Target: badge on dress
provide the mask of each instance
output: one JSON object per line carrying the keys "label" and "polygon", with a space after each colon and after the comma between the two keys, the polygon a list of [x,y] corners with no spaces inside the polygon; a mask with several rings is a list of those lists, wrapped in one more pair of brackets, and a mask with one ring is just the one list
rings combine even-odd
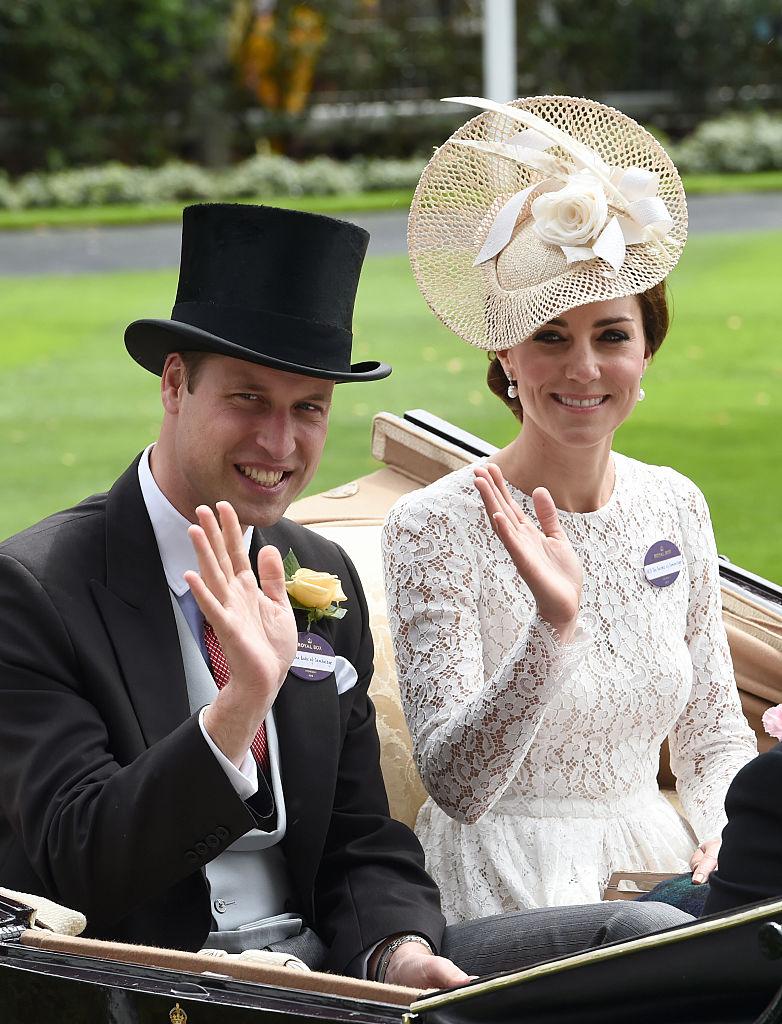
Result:
{"label": "badge on dress", "polygon": [[290,670],[296,677],[309,681],[318,681],[324,679],[334,671],[336,660],[334,650],[324,638],[311,632],[298,632],[298,649]]}
{"label": "badge on dress", "polygon": [[670,540],[661,540],[654,543],[648,550],[644,558],[644,574],[651,585],[658,588],[670,586],[678,577],[683,566],[683,561],[681,553],[677,546]]}

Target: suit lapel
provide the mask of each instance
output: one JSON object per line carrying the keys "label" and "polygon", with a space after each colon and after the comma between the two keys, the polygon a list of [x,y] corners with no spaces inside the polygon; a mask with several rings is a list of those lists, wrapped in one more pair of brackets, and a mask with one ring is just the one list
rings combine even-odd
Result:
{"label": "suit lapel", "polygon": [[166,736],[190,715],[182,659],[169,591],[160,560],[156,541],[139,486],[136,460],[108,493],[106,508],[106,585],[94,579],[91,585],[95,599],[115,650],[130,698],[148,747]]}
{"label": "suit lapel", "polygon": [[[91,586],[102,617],[115,649],[128,692],[146,742],[150,746],[167,735],[190,715],[184,669],[169,589],[163,571],[154,534],[138,484],[137,459],[108,493],[106,511],[107,583],[93,580]],[[340,740],[339,704],[333,675],[321,681],[304,681],[289,673],[274,704],[288,821],[286,855],[298,862],[293,873],[313,876],[328,829],[334,800]],[[291,545],[282,524],[263,532],[255,530],[250,554],[253,570],[257,571],[257,552],[264,543],[275,544],[284,557]],[[320,622],[315,629],[334,646],[333,623]],[[297,629],[306,630],[306,615],[297,611]],[[302,833],[319,841],[302,841]]]}
{"label": "suit lapel", "polygon": [[[303,680],[289,672],[274,705],[280,750],[282,777],[288,821],[285,843],[287,856],[298,877],[313,875],[321,854],[322,843],[328,831],[334,800],[340,744],[340,710],[334,675],[319,681]],[[293,545],[284,522],[262,532],[256,530],[251,549],[253,568],[257,568],[257,552],[264,543],[276,545],[283,558]],[[311,630],[324,637],[334,646],[334,622],[322,620]],[[295,611],[298,632],[306,631],[306,612]],[[306,564],[307,555],[296,550],[297,557]]]}

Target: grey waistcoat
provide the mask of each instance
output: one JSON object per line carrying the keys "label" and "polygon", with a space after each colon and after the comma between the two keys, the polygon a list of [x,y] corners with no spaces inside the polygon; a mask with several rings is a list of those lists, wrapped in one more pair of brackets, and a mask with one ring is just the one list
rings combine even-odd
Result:
{"label": "grey waistcoat", "polygon": [[[279,844],[286,832],[286,813],[280,774],[279,748],[273,712],[265,720],[270,760],[270,779],[276,807],[276,827],[270,832],[254,829],[242,836],[206,866],[206,874],[210,885],[213,917],[216,924],[208,945],[232,949],[238,944],[247,949],[247,942],[235,940],[236,932],[256,933],[257,944],[268,945],[264,940],[277,941],[297,933],[301,925],[300,919],[285,911],[291,907],[291,888],[283,852]],[[214,680],[175,596],[171,594],[183,660],[190,708],[192,714],[213,701],[218,691]]]}

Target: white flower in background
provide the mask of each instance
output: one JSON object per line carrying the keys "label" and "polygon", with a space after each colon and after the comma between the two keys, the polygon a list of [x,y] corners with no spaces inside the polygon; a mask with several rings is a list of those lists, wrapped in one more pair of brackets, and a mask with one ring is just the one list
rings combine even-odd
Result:
{"label": "white flower in background", "polygon": [[589,246],[602,232],[608,217],[608,203],[602,183],[590,171],[581,171],[569,176],[565,185],[559,190],[546,192],[536,198],[531,206],[535,232],[545,243],[562,246]]}

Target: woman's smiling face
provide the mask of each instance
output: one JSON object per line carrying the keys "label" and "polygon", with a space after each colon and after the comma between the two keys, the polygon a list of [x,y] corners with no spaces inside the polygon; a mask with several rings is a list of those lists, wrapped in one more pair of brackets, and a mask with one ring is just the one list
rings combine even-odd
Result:
{"label": "woman's smiling face", "polygon": [[521,344],[497,353],[507,376],[516,380],[523,413],[525,433],[538,431],[565,447],[588,447],[608,438],[629,415],[638,399],[640,380],[649,359],[640,304],[636,295],[587,304],[568,311],[543,326]]}

